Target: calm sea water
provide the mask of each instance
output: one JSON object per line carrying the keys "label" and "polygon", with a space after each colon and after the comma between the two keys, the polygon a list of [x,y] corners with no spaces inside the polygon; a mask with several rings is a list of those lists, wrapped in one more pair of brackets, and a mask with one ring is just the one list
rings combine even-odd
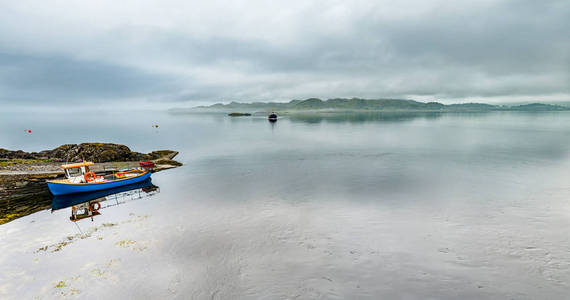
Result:
{"label": "calm sea water", "polygon": [[0,148],[34,151],[53,148],[61,144],[93,141],[125,144],[140,153],[161,149],[177,150],[183,167],[154,174],[151,182],[160,188],[158,193],[139,198],[126,194],[124,202],[100,210],[101,215],[74,223],[69,220],[71,208],[41,211],[0,226],[0,299],[191,299],[566,299],[570,292],[570,113],[412,114],[332,114],[285,116],[273,125],[263,117],[232,118],[214,114],[126,113],[116,112],[87,115],[55,114],[0,114]]}

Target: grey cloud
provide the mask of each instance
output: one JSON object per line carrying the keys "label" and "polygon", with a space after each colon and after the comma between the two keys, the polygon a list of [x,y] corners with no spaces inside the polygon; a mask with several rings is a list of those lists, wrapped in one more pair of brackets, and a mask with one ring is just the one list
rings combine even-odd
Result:
{"label": "grey cloud", "polygon": [[4,100],[38,101],[73,100],[79,102],[83,99],[101,99],[108,98],[112,99],[145,95],[150,95],[167,91],[172,88],[168,77],[145,73],[140,70],[97,61],[85,61],[59,56],[37,56],[0,53],[0,86],[2,90],[0,97]]}
{"label": "grey cloud", "polygon": [[465,12],[435,12],[414,19],[386,20],[375,16],[374,11],[352,20],[350,34],[337,35],[313,34],[288,46],[277,46],[260,39],[221,38],[217,36],[201,38],[168,32],[154,32],[155,37],[151,39],[156,51],[166,51],[188,62],[199,64],[208,64],[224,62],[247,62],[252,69],[275,72],[306,71],[348,71],[352,69],[368,71],[379,68],[390,70],[406,68],[411,69],[424,66],[435,67],[458,65],[500,74],[543,71],[567,71],[570,42],[565,36],[569,25],[568,5],[564,6],[562,1],[547,2],[513,1],[506,4]]}
{"label": "grey cloud", "polygon": [[[283,100],[315,96],[320,97],[406,97],[414,95],[460,99],[468,97],[536,96],[561,95],[562,100],[570,100],[570,41],[567,37],[567,30],[570,26],[570,4],[566,1],[525,1],[467,2],[440,3],[416,14],[393,16],[382,13],[391,3],[371,1],[362,10],[351,9],[351,4],[345,4],[346,13],[335,19],[321,17],[327,5],[313,5],[279,24],[287,28],[288,38],[279,39],[279,25],[263,29],[264,24],[254,22],[237,34],[229,28],[225,31],[218,26],[209,33],[196,34],[184,28],[184,23],[174,23],[179,26],[126,25],[100,31],[80,40],[88,46],[78,49],[88,54],[89,61],[63,48],[58,55],[39,54],[33,46],[26,49],[28,54],[0,54],[0,101],[15,98],[25,100],[39,97],[75,99],[88,98],[121,98],[134,97],[151,98],[157,101]],[[256,15],[254,7],[243,14]],[[241,15],[239,11],[230,16],[239,19]],[[327,30],[339,24],[340,30]],[[408,10],[414,13],[413,1]],[[260,33],[253,36],[247,29]]]}

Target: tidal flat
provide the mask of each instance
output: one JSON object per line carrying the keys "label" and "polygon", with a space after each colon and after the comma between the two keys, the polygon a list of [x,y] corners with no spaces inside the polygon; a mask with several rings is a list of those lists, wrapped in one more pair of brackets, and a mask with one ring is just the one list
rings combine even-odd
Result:
{"label": "tidal flat", "polygon": [[[570,112],[525,113],[515,112],[494,112],[473,114],[325,114],[282,117],[274,124],[263,117],[231,118],[224,114],[189,114],[147,113],[125,124],[118,113],[98,114],[94,120],[82,120],[72,132],[64,130],[73,117],[62,114],[47,114],[41,121],[32,116],[0,114],[2,148],[38,151],[64,144],[93,140],[124,144],[145,153],[157,147],[179,150],[177,158],[184,166],[152,175],[153,193],[132,193],[106,200],[100,216],[75,222],[70,221],[70,208],[44,209],[0,226],[0,299],[447,299],[565,299],[570,291],[570,183]],[[103,119],[101,128],[82,126]],[[33,128],[33,134],[23,134],[19,128]]]}

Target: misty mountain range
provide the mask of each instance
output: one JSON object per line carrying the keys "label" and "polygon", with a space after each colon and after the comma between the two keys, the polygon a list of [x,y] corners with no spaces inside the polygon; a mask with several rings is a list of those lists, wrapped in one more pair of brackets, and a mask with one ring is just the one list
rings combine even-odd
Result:
{"label": "misty mountain range", "polygon": [[[262,102],[244,103],[232,102],[228,104],[217,103],[209,106],[197,106],[190,111],[222,111],[226,112],[233,111],[249,112],[262,111],[324,111],[424,111],[468,112],[499,111],[566,111],[570,110],[569,106],[536,103],[517,105],[495,105],[480,103],[444,104],[437,102],[421,102],[412,100],[398,99],[382,99],[338,98],[323,100],[316,98],[311,98],[304,100],[294,100],[285,103],[269,102]],[[170,111],[177,111],[188,110],[174,108]]]}

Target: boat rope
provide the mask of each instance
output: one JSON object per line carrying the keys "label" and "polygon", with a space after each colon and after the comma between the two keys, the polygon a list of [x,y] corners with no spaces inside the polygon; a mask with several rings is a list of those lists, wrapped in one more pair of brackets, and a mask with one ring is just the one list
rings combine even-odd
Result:
{"label": "boat rope", "polygon": [[82,235],[84,235],[82,231],[77,223],[78,222],[73,222],[77,227],[79,231],[81,234]]}

